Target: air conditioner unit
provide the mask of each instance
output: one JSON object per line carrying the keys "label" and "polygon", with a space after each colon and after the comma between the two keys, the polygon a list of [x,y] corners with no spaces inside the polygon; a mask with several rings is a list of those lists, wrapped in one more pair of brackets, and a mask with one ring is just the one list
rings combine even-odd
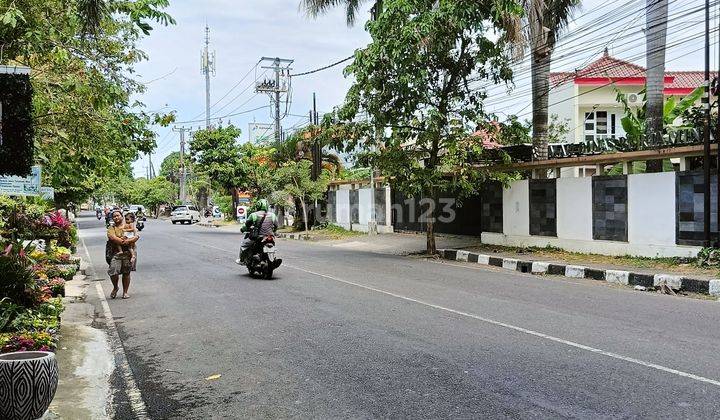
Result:
{"label": "air conditioner unit", "polygon": [[625,95],[627,102],[630,105],[641,105],[643,101],[642,96],[638,93],[629,93]]}

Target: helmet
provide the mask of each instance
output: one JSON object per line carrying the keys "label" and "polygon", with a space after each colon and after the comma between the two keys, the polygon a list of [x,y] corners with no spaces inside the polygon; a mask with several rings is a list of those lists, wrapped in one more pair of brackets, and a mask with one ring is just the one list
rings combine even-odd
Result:
{"label": "helmet", "polygon": [[261,199],[257,201],[255,205],[256,211],[268,211],[269,207],[268,201],[265,199]]}

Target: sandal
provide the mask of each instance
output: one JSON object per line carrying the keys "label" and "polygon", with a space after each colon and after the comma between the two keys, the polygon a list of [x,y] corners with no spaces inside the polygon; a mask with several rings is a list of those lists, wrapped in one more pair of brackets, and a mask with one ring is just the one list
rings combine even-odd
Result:
{"label": "sandal", "polygon": [[122,299],[129,299],[130,297],[129,295],[125,294],[122,296]]}
{"label": "sandal", "polygon": [[118,291],[116,288],[115,290],[113,290],[110,294],[111,299],[115,299],[117,295]]}

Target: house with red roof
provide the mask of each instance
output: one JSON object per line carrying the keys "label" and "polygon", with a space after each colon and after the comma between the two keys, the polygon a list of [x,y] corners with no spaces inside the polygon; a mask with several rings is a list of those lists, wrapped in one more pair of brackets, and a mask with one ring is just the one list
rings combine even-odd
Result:
{"label": "house with red roof", "polygon": [[[643,105],[643,96],[639,93],[646,85],[646,69],[633,63],[610,56],[606,48],[601,58],[574,72],[550,72],[549,114],[558,116],[560,121],[568,121],[569,130],[567,142],[579,142],[621,137],[625,135],[620,121],[624,114],[624,108],[616,99],[616,88],[625,94],[630,105],[638,107]],[[664,92],[666,96],[675,96],[678,100],[704,84],[704,71],[666,71]]]}

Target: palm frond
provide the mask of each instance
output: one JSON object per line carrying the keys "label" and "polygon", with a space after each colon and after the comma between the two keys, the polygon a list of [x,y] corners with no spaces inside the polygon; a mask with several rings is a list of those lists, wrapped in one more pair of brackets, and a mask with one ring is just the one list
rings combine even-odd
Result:
{"label": "palm frond", "polygon": [[321,15],[326,13],[332,9],[341,6],[345,8],[346,14],[346,19],[348,26],[353,26],[356,21],[360,6],[367,0],[301,0],[300,9],[305,11],[310,17],[316,18]]}
{"label": "palm frond", "polygon": [[78,16],[82,23],[83,32],[87,34],[90,33],[95,33],[108,12],[108,8],[105,0],[78,0],[77,9]]}

